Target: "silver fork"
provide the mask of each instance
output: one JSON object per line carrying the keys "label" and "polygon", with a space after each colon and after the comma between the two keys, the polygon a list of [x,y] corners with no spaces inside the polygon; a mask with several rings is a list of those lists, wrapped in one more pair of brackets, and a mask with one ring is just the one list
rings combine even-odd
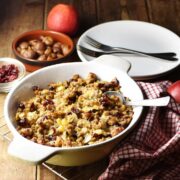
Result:
{"label": "silver fork", "polygon": [[90,45],[102,51],[112,53],[117,52],[126,53],[124,52],[128,53],[135,54],[143,56],[151,57],[155,58],[166,59],[166,60],[170,59],[175,61],[178,60],[178,59],[173,56],[176,56],[176,53],[172,52],[155,53],[147,53],[139,51],[128,49],[127,48],[115,47],[109,46],[99,42],[90,37],[86,35],[85,37],[85,41]]}
{"label": "silver fork", "polygon": [[[90,49],[87,48],[83,46],[79,45],[77,45],[77,50],[78,50],[87,55],[94,57],[98,57],[105,54],[131,54],[133,53],[128,53],[123,51],[121,52],[113,52],[101,51],[97,51]],[[159,57],[163,58],[163,60],[173,61],[177,60],[176,58],[168,56],[167,57],[165,53],[165,56],[163,52],[163,54],[159,53],[158,56]],[[154,57],[156,54],[153,53]]]}

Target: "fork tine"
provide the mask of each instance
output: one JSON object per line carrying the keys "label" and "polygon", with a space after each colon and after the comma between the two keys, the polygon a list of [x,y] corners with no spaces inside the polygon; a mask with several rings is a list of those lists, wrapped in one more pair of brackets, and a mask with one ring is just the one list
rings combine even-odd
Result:
{"label": "fork tine", "polygon": [[100,43],[97,41],[86,35],[85,38],[86,42],[91,45],[97,48],[100,48],[101,47],[101,43]]}
{"label": "fork tine", "polygon": [[94,41],[92,41],[90,37],[85,36],[85,39],[86,43],[87,43],[92,46],[95,47],[96,47],[96,43],[95,45]]}

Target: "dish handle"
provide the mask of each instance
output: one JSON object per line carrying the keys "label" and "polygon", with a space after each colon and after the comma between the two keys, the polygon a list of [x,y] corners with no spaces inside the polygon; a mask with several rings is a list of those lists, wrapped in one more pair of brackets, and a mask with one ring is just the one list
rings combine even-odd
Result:
{"label": "dish handle", "polygon": [[126,72],[126,73],[130,70],[131,66],[130,62],[121,58],[121,57],[113,55],[104,55],[100,56],[92,61],[89,62],[92,63],[100,63],[109,67],[110,67]]}
{"label": "dish handle", "polygon": [[45,147],[42,145],[37,144],[33,142],[28,142],[28,140],[23,140],[22,138],[16,137],[10,142],[8,149],[8,153],[13,156],[22,160],[24,160],[34,164],[38,164],[45,161],[46,160],[58,151],[58,149],[54,147]]}

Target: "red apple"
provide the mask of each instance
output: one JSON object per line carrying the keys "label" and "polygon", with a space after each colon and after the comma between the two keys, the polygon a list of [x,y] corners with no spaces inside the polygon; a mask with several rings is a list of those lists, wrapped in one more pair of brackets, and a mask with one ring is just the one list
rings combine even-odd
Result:
{"label": "red apple", "polygon": [[55,31],[64,33],[69,35],[73,35],[77,32],[79,24],[78,12],[77,11],[72,5],[63,4],[59,4],[55,6],[54,6],[50,11],[48,15],[47,22],[47,26],[50,30],[54,30]]}
{"label": "red apple", "polygon": [[167,91],[170,95],[170,96],[174,98],[177,103],[180,103],[180,80],[177,81],[170,86],[168,87]]}

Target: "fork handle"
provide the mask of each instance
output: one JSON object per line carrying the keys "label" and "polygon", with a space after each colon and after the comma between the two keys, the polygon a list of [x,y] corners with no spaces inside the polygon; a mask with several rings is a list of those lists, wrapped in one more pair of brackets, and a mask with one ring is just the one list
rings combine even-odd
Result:
{"label": "fork handle", "polygon": [[162,59],[160,58],[166,59],[168,60],[169,58],[173,60],[177,60],[177,59],[172,57],[172,55],[175,55],[175,53],[168,53],[170,52],[165,53],[161,54],[163,53],[146,53],[134,50],[132,50],[124,48],[117,47],[113,47],[112,49],[113,50],[108,52],[124,52],[136,54],[143,56],[147,56],[147,57],[151,56],[152,57],[158,58]]}
{"label": "fork handle", "polygon": [[[154,58],[154,57],[156,58],[165,59],[163,60],[177,61],[178,59],[174,57],[170,56],[160,53],[145,53],[145,56],[144,54],[143,56],[150,57],[150,56]],[[106,54],[123,53],[121,54],[134,54],[142,56],[143,55],[141,54],[138,53],[121,51],[117,50],[119,51],[113,51],[109,52],[111,51],[107,52],[98,52],[99,55]]]}
{"label": "fork handle", "polygon": [[[144,53],[147,55],[144,55],[143,56],[150,57],[150,56],[154,58],[154,57],[157,58],[158,58],[171,61],[177,61],[178,59],[174,57],[165,55],[160,53]],[[116,50],[117,51],[112,51],[100,52],[96,52],[96,56],[94,57],[100,56],[98,55],[109,54],[121,53],[124,54],[134,54],[142,56],[143,55],[142,54],[136,53],[128,52]]]}
{"label": "fork handle", "polygon": [[171,57],[176,56],[176,54],[172,52],[164,52],[160,53],[144,53],[150,55],[162,56]]}

